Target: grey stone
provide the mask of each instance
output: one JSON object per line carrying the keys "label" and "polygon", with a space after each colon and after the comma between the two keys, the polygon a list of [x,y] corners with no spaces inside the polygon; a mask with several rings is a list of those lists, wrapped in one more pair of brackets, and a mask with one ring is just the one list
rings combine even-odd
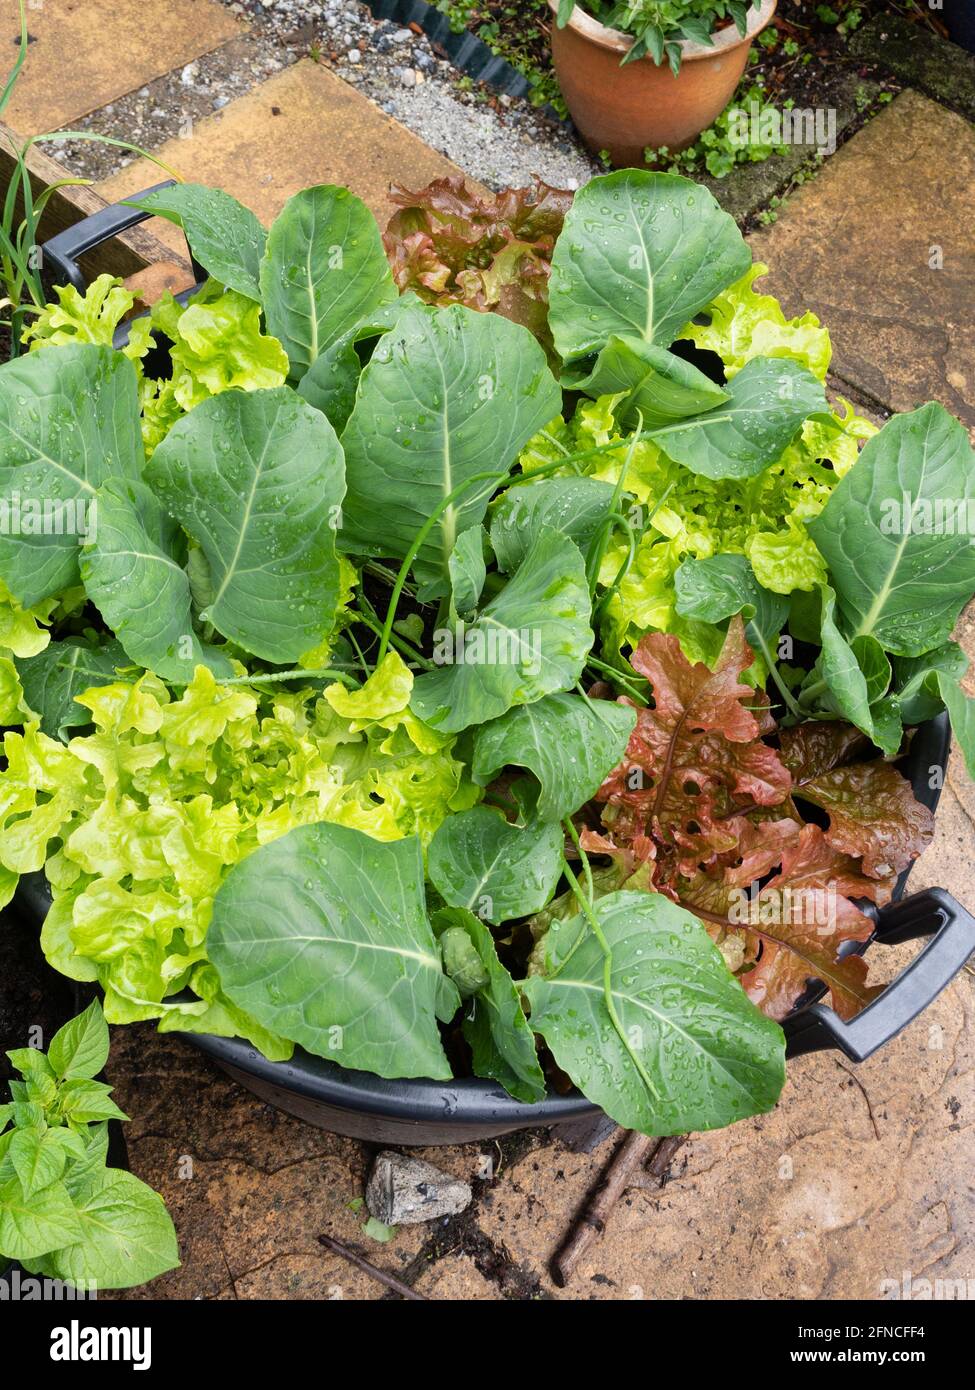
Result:
{"label": "grey stone", "polygon": [[416,1224],[459,1213],[472,1202],[472,1189],[468,1183],[452,1176],[419,1159],[386,1149],[376,1156],[368,1180],[365,1200],[370,1214],[385,1225]]}

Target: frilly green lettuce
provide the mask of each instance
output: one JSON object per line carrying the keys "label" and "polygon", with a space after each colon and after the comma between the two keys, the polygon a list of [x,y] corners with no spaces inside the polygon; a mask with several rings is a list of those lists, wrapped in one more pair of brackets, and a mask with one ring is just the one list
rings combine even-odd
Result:
{"label": "frilly green lettuce", "polygon": [[139,396],[142,413],[141,431],[147,458],[151,458],[155,449],[179,418],[185,413],[175,396],[175,383],[170,379],[156,380],[142,377],[139,382]]}
{"label": "frilly green lettuce", "polygon": [[237,292],[210,281],[183,307],[167,291],[152,308],[152,323],[172,340],[173,392],[177,404],[186,412],[207,398],[229,389],[267,389],[282,385],[287,379],[289,364],[284,348],[277,339],[261,332],[261,306]]}
{"label": "frilly green lettuce", "polygon": [[46,648],[51,639],[45,624],[57,606],[57,599],[49,599],[30,609],[24,609],[13,597],[4,583],[0,578],[0,654],[9,653],[22,658],[35,656]]}
{"label": "frilly green lettuce", "polygon": [[338,684],[296,691],[219,684],[205,667],[177,698],[153,675],[93,688],[78,698],[91,712],[94,731],[62,745],[32,725],[5,736],[6,769],[0,773],[0,898],[20,874],[45,867],[55,898],[41,940],[52,965],[75,979],[98,980],[105,992],[105,1015],[112,1023],[158,1018],[164,1026],[246,1036],[270,1056],[288,1056],[290,1045],[272,1037],[225,999],[206,957],[206,937],[214,895],[229,867],[297,825],[328,821],[356,828],[384,841],[417,834],[425,845],[448,813],[474,805],[481,795],[452,753],[453,740],[428,729],[408,710],[413,677],[397,654],[391,652],[360,691]]}
{"label": "frilly green lettuce", "polygon": [[0,726],[20,723],[23,717],[23,693],[14,662],[7,657],[0,656]]}
{"label": "frilly green lettuce", "polygon": [[297,663],[304,670],[313,671],[329,667],[332,653],[342,632],[353,619],[351,604],[359,578],[358,571],[346,556],[339,554],[339,590],[335,605],[335,619],[331,630],[321,644],[302,654]]}
{"label": "frilly green lettuce", "polygon": [[[689,659],[712,661],[720,650],[723,632],[711,625],[682,617],[676,612],[674,582],[677,569],[686,558],[703,559],[725,552],[748,555],[760,584],[779,594],[813,590],[826,581],[826,567],[804,524],[820,513],[839,478],[853,465],[861,443],[876,429],[842,400],[829,421],[811,419],[778,461],[752,480],[711,480],[669,460],[651,439],[633,443],[615,424],[612,396],[581,402],[569,425],[559,418],[529,444],[520,461],[525,473],[558,460],[558,456],[600,447],[606,449],[581,465],[589,476],[615,484],[629,457],[624,489],[634,501],[628,518],[638,537],[634,561],[604,611],[604,640],[613,646],[635,645],[643,633],[654,630],[676,633]],[[610,587],[627,558],[627,543],[619,538],[606,549],[598,580]]]}
{"label": "frilly green lettuce", "polygon": [[688,323],[678,338],[692,340],[698,347],[716,352],[722,358],[727,378],[731,378],[755,357],[790,358],[804,366],[820,380],[825,380],[832,352],[828,331],[812,311],[787,321],[777,298],[754,292],[753,281],[768,273],[768,265],[756,262],[745,276],[717,296],[704,312],[711,319],[707,325]]}
{"label": "frilly green lettuce", "polygon": [[[61,345],[83,342],[111,346],[118,326],[133,307],[137,296],[124,287],[122,280],[105,273],[95,279],[83,295],[72,285],[54,287],[58,303],[49,303],[23,332],[22,341],[33,349],[49,345]],[[137,364],[151,347],[151,324],[145,316],[133,319],[123,353]]]}
{"label": "frilly green lettuce", "polygon": [[[144,442],[149,457],[177,418],[207,398],[228,389],[256,390],[283,385],[290,364],[279,340],[261,332],[261,307],[243,295],[211,280],[183,307],[167,290],[148,314],[132,318],[123,354],[132,360],[137,370]],[[29,348],[87,342],[111,346],[118,326],[134,306],[137,296],[119,279],[103,273],[94,280],[83,295],[73,286],[55,287],[56,301],[47,305],[22,335]],[[157,328],[172,340],[173,378],[156,380],[144,377],[143,364]]]}

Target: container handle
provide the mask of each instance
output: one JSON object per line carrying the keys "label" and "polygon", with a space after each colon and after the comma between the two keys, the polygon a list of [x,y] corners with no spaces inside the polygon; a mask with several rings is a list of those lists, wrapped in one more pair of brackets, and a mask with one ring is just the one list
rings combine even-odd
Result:
{"label": "container handle", "polygon": [[862,1062],[895,1037],[929,1005],[952,980],[975,950],[975,918],[942,888],[923,891],[883,908],[877,915],[875,941],[891,946],[922,937],[931,937],[927,945],[885,991],[850,1021],[843,1021],[830,1006],[814,1003],[784,1024],[789,1056],[836,1047],[854,1062]]}
{"label": "container handle", "polygon": [[[113,237],[148,219],[153,213],[121,203],[116,203],[105,207],[58,233],[42,245],[42,264],[47,268],[53,268],[57,275],[65,277],[79,292],[84,293],[88,282],[77,264],[79,258]],[[173,185],[175,180],[167,179],[132,196],[138,199]],[[205,277],[205,272],[193,261],[194,272],[199,280]]]}

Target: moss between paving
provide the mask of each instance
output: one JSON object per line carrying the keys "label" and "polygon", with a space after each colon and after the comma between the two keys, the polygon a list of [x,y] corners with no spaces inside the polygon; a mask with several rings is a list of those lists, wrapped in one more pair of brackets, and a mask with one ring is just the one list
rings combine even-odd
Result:
{"label": "moss between paving", "polygon": [[[739,165],[723,179],[706,177],[699,180],[709,187],[723,208],[744,225],[753,215],[769,205],[772,198],[783,193],[791,184],[801,170],[815,167],[816,151],[814,146],[796,146],[784,155],[775,155],[762,162]],[[842,142],[846,132],[860,120],[862,112],[874,104],[882,89],[880,84],[848,72],[838,75],[834,80],[835,107],[835,130],[837,142]]]}
{"label": "moss between paving", "polygon": [[899,16],[877,16],[851,38],[850,48],[855,57],[886,69],[907,85],[917,88],[971,120],[975,120],[975,56],[917,24]]}

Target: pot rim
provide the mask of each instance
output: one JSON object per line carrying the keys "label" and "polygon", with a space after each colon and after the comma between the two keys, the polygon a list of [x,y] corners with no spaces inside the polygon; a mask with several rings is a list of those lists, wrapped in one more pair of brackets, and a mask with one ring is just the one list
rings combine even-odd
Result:
{"label": "pot rim", "polygon": [[[744,45],[750,45],[771,20],[777,8],[777,0],[761,0],[758,10],[749,9],[746,34],[742,37],[733,23],[715,32],[713,45],[706,45],[689,39],[679,40],[683,62],[695,61],[722,56]],[[616,53],[625,54],[634,42],[633,37],[603,24],[591,15],[577,2],[566,28],[570,28],[596,46]],[[558,0],[547,0],[550,9],[555,17],[559,7]],[[654,61],[646,54],[646,61]]]}

